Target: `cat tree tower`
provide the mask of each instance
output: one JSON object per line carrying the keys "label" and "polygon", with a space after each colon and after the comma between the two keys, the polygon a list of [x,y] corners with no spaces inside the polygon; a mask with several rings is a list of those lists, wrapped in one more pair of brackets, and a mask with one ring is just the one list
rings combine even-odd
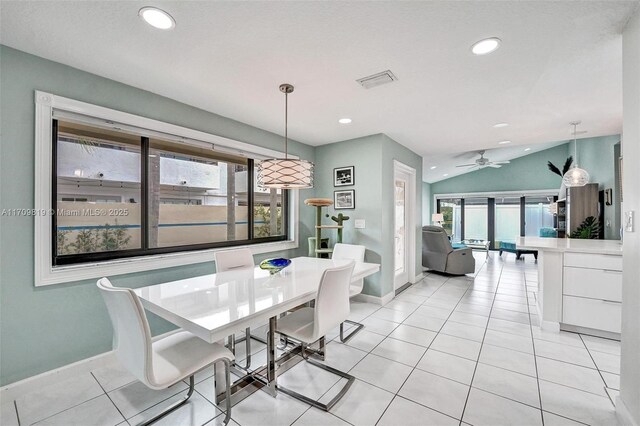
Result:
{"label": "cat tree tower", "polygon": [[333,200],[325,198],[309,198],[304,201],[305,204],[311,206],[316,207],[316,215],[315,238],[315,256],[319,257],[323,254],[331,254],[334,250],[331,248],[321,248],[321,235],[323,229],[341,229],[344,227],[340,225],[322,225],[322,208],[333,205]]}

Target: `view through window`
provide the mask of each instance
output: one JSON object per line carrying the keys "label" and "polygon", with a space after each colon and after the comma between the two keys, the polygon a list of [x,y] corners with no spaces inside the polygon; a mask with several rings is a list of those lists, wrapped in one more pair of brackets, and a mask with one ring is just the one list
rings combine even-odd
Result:
{"label": "view through window", "polygon": [[124,131],[114,126],[110,127],[55,119],[53,125],[55,147],[54,224],[56,239],[54,246],[54,264],[70,264],[132,256],[287,239],[286,201],[287,191],[260,189],[255,182],[255,163],[252,159],[169,138],[147,137],[142,129]]}

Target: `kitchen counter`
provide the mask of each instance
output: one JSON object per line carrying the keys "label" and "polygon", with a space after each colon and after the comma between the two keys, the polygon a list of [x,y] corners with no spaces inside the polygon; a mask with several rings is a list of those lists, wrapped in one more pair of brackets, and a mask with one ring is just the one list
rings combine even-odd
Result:
{"label": "kitchen counter", "polygon": [[582,253],[590,253],[612,255],[622,255],[622,243],[618,240],[590,240],[580,239],[558,238],[520,237],[516,241],[516,245],[518,249],[524,249]]}
{"label": "kitchen counter", "polygon": [[585,332],[609,338],[619,339],[621,326],[622,281],[622,260],[623,246],[619,240],[591,240],[556,238],[521,237],[515,242],[518,249],[538,251],[538,291],[536,302],[541,328],[556,331],[563,330]]}

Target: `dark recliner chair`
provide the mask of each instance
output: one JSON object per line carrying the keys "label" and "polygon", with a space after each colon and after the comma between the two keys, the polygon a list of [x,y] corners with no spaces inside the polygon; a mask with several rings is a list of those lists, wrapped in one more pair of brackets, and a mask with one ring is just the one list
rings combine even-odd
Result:
{"label": "dark recliner chair", "polygon": [[475,260],[473,256],[471,248],[465,248],[453,249],[445,230],[441,227],[435,226],[423,226],[422,231],[422,265],[432,270],[457,275],[462,275],[475,272]]}

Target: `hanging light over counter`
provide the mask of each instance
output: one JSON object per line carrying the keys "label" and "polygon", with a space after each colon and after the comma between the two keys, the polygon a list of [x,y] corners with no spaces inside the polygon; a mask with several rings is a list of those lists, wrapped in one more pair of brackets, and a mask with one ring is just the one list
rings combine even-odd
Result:
{"label": "hanging light over counter", "polygon": [[566,187],[574,187],[585,186],[589,181],[590,177],[587,171],[579,167],[578,168],[577,145],[577,127],[582,121],[574,121],[569,124],[573,126],[574,144],[574,152],[575,162],[572,168],[565,173],[563,177],[563,182]]}
{"label": "hanging light over counter", "polygon": [[277,158],[264,160],[259,163],[258,168],[258,186],[262,188],[287,189],[302,189],[313,188],[313,184],[314,164],[306,160],[288,158],[288,95],[294,91],[294,87],[290,84],[281,84],[278,89],[285,94],[285,153],[284,158]]}

